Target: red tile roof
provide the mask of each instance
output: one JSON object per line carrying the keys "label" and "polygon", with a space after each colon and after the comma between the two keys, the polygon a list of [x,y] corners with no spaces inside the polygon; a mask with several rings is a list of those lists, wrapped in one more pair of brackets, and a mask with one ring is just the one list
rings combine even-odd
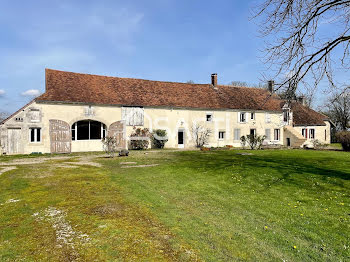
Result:
{"label": "red tile roof", "polygon": [[[277,95],[271,95],[266,89],[256,88],[238,87],[218,85],[216,90],[211,84],[198,84],[156,81],[128,78],[111,77],[76,73],[46,69],[46,92],[37,98],[36,101],[40,102],[57,102],[80,103],[111,105],[138,106],[161,107],[196,108],[211,109],[232,109],[255,110],[280,111],[284,103]],[[324,124],[323,120],[324,116],[298,103],[293,103],[294,117],[294,124],[299,125],[306,123],[315,124]]]}
{"label": "red tile roof", "polygon": [[313,126],[321,125],[325,125],[325,121],[329,121],[328,117],[320,113],[315,111],[308,107],[302,105],[301,103],[297,102],[292,102],[291,107],[291,109],[293,113],[293,124],[297,126],[310,126],[315,125]]}

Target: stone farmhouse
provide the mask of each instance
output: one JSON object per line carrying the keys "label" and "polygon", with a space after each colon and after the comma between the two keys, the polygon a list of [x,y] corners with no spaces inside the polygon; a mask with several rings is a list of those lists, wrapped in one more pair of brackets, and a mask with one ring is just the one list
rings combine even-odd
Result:
{"label": "stone farmhouse", "polygon": [[95,151],[103,150],[101,139],[107,136],[117,136],[120,148],[127,148],[130,135],[135,127],[154,129],[166,129],[168,136],[167,148],[191,148],[195,146],[191,130],[192,125],[200,125],[211,129],[212,133],[207,146],[220,147],[230,145],[234,147],[240,147],[240,137],[249,134],[266,135],[265,144],[270,145],[280,145],[292,147],[300,147],[311,144],[316,139],[322,143],[330,143],[331,123],[327,117],[307,107],[300,101],[287,102],[273,93],[273,82],[269,81],[269,89],[217,85],[217,74],[212,74],[210,84],[200,84],[154,81],[139,79],[112,77],[75,73],[46,69],[46,92],[10,116],[0,124],[0,132],[1,154],[60,153]]}

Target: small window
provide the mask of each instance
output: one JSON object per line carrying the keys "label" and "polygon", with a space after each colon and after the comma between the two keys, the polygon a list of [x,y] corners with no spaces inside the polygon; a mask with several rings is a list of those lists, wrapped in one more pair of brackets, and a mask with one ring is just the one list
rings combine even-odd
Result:
{"label": "small window", "polygon": [[280,129],[274,129],[274,139],[275,141],[279,141],[280,139]]}
{"label": "small window", "polygon": [[23,122],[23,118],[19,117],[16,117],[15,120],[17,122]]}
{"label": "small window", "polygon": [[268,113],[266,113],[265,116],[265,121],[266,123],[270,123],[271,121],[271,115]]}
{"label": "small window", "polygon": [[225,137],[225,132],[223,131],[219,131],[219,140],[223,140]]}
{"label": "small window", "polygon": [[325,142],[327,139],[327,130],[325,130]]}
{"label": "small window", "polygon": [[284,122],[288,122],[289,120],[289,110],[284,110],[283,113],[283,120]]}
{"label": "small window", "polygon": [[208,122],[212,122],[213,118],[213,115],[211,114],[206,114],[206,121]]}
{"label": "small window", "polygon": [[271,130],[269,129],[265,129],[265,132],[266,140],[271,140]]}
{"label": "small window", "polygon": [[246,113],[242,112],[241,111],[239,119],[240,123],[245,123],[246,121]]}
{"label": "small window", "polygon": [[239,129],[234,129],[234,140],[236,141],[240,140],[241,135],[239,134],[241,134],[241,130]]}
{"label": "small window", "polygon": [[314,139],[315,137],[315,129],[309,129],[309,137],[310,139]]}
{"label": "small window", "polygon": [[251,115],[251,120],[255,120],[255,112],[251,112],[250,117]]}
{"label": "small window", "polygon": [[33,143],[41,142],[41,128],[30,128],[30,142]]}
{"label": "small window", "polygon": [[302,131],[302,136],[307,139],[308,137],[308,132],[306,131],[309,131],[305,128],[303,128]]}

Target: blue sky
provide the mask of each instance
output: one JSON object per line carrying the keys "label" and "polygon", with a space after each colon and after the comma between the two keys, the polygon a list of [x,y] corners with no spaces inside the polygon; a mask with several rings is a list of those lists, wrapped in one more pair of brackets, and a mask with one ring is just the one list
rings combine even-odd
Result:
{"label": "blue sky", "polygon": [[262,55],[259,50],[263,48],[263,41],[258,37],[257,26],[249,20],[250,10],[255,1],[224,0],[218,1],[180,0],[112,1],[78,1],[56,0],[44,1],[0,0],[0,58],[0,108],[11,113],[30,100],[37,92],[44,92],[45,75],[44,69],[49,68],[77,72],[158,80],[185,82],[189,80],[200,83],[209,83],[211,73],[218,73],[219,83],[226,84],[233,80],[245,81],[249,83],[259,83],[264,66],[259,59]]}

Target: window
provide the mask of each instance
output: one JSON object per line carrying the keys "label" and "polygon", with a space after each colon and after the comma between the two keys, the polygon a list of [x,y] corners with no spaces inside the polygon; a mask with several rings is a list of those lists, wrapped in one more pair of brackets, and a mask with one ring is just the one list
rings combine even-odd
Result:
{"label": "window", "polygon": [[122,120],[124,120],[125,121],[127,126],[143,126],[144,124],[144,108],[142,107],[122,107]]}
{"label": "window", "polygon": [[305,128],[303,128],[302,131],[302,136],[307,139],[308,137],[308,132],[306,131],[309,131]]}
{"label": "window", "polygon": [[100,122],[91,120],[84,120],[76,122],[72,126],[72,139],[73,141],[80,140],[99,140],[106,137],[106,125]]}
{"label": "window", "polygon": [[314,139],[315,137],[315,129],[309,129],[309,137],[310,139]]}
{"label": "window", "polygon": [[239,139],[240,141],[241,134],[241,130],[239,129],[234,129],[234,140],[238,141]]}
{"label": "window", "polygon": [[211,114],[206,114],[206,121],[208,122],[212,122],[213,118],[213,115]]}
{"label": "window", "polygon": [[245,123],[246,121],[246,113],[242,112],[240,112],[239,115],[239,122],[241,123]]}
{"label": "window", "polygon": [[269,129],[265,129],[265,132],[266,140],[271,140],[271,130]]}
{"label": "window", "polygon": [[23,118],[21,117],[16,117],[15,120],[17,122],[23,122]]}
{"label": "window", "polygon": [[266,113],[265,116],[265,121],[266,123],[270,123],[271,121],[271,115],[268,113]]}
{"label": "window", "polygon": [[325,142],[327,139],[327,130],[325,130]]}
{"label": "window", "polygon": [[280,129],[274,129],[274,139],[275,141],[279,141],[280,139]]}
{"label": "window", "polygon": [[251,120],[255,120],[255,112],[251,112],[250,116],[251,118]]}
{"label": "window", "polygon": [[289,110],[284,110],[283,113],[283,120],[284,122],[288,122],[289,120]]}
{"label": "window", "polygon": [[250,135],[251,135],[255,136],[256,134],[256,129],[250,129]]}
{"label": "window", "polygon": [[219,135],[218,133],[219,137],[219,140],[223,140],[225,137],[225,132],[223,131],[219,131]]}
{"label": "window", "polygon": [[41,128],[31,128],[29,129],[30,131],[30,142],[32,143],[36,143],[41,142]]}

